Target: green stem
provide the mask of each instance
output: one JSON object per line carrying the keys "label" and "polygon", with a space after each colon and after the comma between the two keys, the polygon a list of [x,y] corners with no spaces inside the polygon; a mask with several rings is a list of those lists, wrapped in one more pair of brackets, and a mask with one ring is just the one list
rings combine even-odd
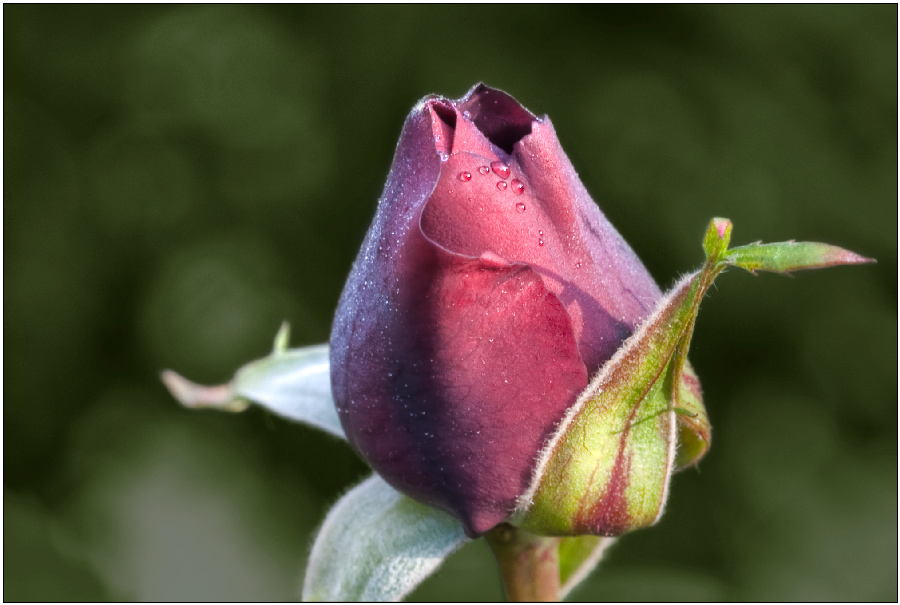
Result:
{"label": "green stem", "polygon": [[560,600],[560,584],[558,550],[560,539],[538,536],[504,523],[489,531],[485,537],[499,565],[507,598],[511,602],[556,602]]}

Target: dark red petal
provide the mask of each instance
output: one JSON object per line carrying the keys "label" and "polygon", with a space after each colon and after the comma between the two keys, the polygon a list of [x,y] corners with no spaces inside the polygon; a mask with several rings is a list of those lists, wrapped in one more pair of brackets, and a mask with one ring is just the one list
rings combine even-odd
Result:
{"label": "dark red petal", "polygon": [[427,105],[431,113],[433,133],[434,133],[434,146],[438,153],[447,155],[453,150],[457,118],[456,110],[450,102],[445,100],[434,100]]}
{"label": "dark red petal", "polygon": [[[491,158],[478,154],[455,151],[443,165],[439,182],[423,214],[422,224],[426,235],[451,251],[471,256],[490,251],[510,260],[529,264],[542,276],[548,288],[560,298],[569,313],[583,359],[591,372],[596,371],[616,350],[650,311],[661,293],[644,266],[591,199],[559,145],[549,121],[534,124],[534,131],[517,144],[509,159],[510,175],[504,180],[492,170],[482,175],[477,168],[491,164]],[[497,186],[514,180],[522,184],[522,194]],[[463,182],[453,176],[467,171],[473,178]]]}
{"label": "dark red petal", "polygon": [[338,305],[331,340],[332,386],[339,414],[349,441],[386,480],[409,496],[455,514],[473,537],[506,520],[530,481],[537,456],[551,432],[602,361],[606,360],[649,310],[660,293],[647,272],[583,190],[549,124],[540,121],[506,94],[479,85],[456,104],[434,96],[417,105],[406,122],[378,210]]}
{"label": "dark red petal", "polygon": [[342,372],[333,376],[336,400],[344,403],[339,410],[349,440],[390,484],[415,498],[457,515],[470,536],[477,536],[507,518],[530,481],[536,455],[568,407],[587,384],[587,371],[581,360],[565,309],[532,269],[488,255],[483,259],[470,259],[444,251],[419,234],[407,241],[407,254],[391,280],[399,286],[381,311],[335,331],[343,336],[332,339],[332,364]]}
{"label": "dark red petal", "polygon": [[[462,186],[454,171],[457,160],[441,163],[433,140],[436,132],[446,137],[447,116],[427,102],[411,114],[403,133],[382,202],[338,306],[331,341],[332,384],[341,420],[350,442],[385,479],[404,493],[458,516],[469,535],[476,536],[508,518],[520,494],[526,490],[540,449],[570,404],[587,384],[587,371],[581,359],[566,309],[535,271],[523,265],[509,263],[499,254],[457,254],[428,239],[419,228],[420,216],[441,174]],[[459,126],[453,133],[454,147],[460,136],[482,141],[481,151],[493,153],[482,135]]]}
{"label": "dark red petal", "polygon": [[[652,277],[632,249],[602,213],[583,185],[559,142],[550,120],[545,118],[534,123],[532,133],[521,140],[515,147],[513,159],[526,176],[535,196],[550,219],[569,245],[557,259],[557,270],[573,282],[570,298],[564,292],[560,297],[568,307],[570,300],[581,304],[585,326],[579,343],[585,362],[593,372],[607,361],[623,340],[633,332],[652,310],[662,294]],[[615,346],[610,346],[611,335],[602,329],[595,330],[592,326],[603,326],[606,315],[614,318],[618,331]],[[583,254],[590,260],[578,266]]]}

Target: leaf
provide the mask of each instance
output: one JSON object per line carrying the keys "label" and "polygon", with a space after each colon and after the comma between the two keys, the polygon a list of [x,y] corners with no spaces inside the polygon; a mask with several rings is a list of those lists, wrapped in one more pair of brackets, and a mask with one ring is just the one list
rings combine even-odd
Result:
{"label": "leaf", "polygon": [[352,489],[338,501],[328,514],[316,538],[310,557],[303,588],[303,601],[399,601],[439,567],[443,560],[467,541],[459,522],[444,512],[418,503],[397,492],[376,474]]}
{"label": "leaf", "polygon": [[251,401],[283,417],[315,427],[341,438],[345,438],[335,407],[331,391],[328,344],[287,350],[289,330],[286,322],[276,335],[273,354],[243,366],[228,384],[216,386],[200,386],[169,370],[163,371],[162,380],[174,397],[187,407],[198,408],[206,407],[233,412],[243,411]]}
{"label": "leaf", "polygon": [[785,242],[766,244],[756,243],[729,250],[725,260],[730,265],[742,268],[753,273],[759,270],[785,274],[797,270],[822,268],[840,265],[871,263],[875,261],[839,247],[821,243],[789,241]]}
{"label": "leaf", "polygon": [[568,594],[590,574],[600,561],[606,549],[614,542],[615,538],[587,535],[562,538],[560,542],[558,551],[560,574],[560,600]]}

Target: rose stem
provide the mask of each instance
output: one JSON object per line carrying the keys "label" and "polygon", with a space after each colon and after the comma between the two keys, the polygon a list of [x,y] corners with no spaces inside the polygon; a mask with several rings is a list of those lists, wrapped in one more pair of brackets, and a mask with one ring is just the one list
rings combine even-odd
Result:
{"label": "rose stem", "polygon": [[534,535],[505,523],[489,531],[485,537],[499,565],[507,598],[511,602],[558,602],[560,586],[558,552],[559,538],[551,538]]}

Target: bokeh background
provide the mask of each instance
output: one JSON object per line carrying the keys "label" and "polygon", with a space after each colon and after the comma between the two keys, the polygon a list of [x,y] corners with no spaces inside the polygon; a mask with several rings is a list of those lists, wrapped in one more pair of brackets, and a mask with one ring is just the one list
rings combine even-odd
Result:
{"label": "bokeh background", "polygon": [[[897,6],[279,6],[5,6],[4,11],[4,146],[4,596],[6,600],[295,600],[313,533],[330,504],[368,471],[341,442],[255,409],[239,415],[183,410],[164,392],[157,373],[168,366],[200,382],[223,382],[243,363],[267,354],[280,321],[291,320],[294,346],[326,341],[339,292],[374,210],[405,114],[428,92],[458,97],[479,80],[506,90],[535,112],[548,114],[587,187],[664,288],[700,263],[702,230],[713,215],[733,219],[735,244],[793,238],[834,243],[878,259],[878,265],[797,274],[796,278],[728,272],[704,303],[691,352],[714,427],[713,448],[699,468],[676,476],[666,514],[658,526],[622,538],[596,573],[571,596],[576,600],[897,600]],[[416,600],[501,600],[501,587],[481,540],[463,548],[412,596]]]}

